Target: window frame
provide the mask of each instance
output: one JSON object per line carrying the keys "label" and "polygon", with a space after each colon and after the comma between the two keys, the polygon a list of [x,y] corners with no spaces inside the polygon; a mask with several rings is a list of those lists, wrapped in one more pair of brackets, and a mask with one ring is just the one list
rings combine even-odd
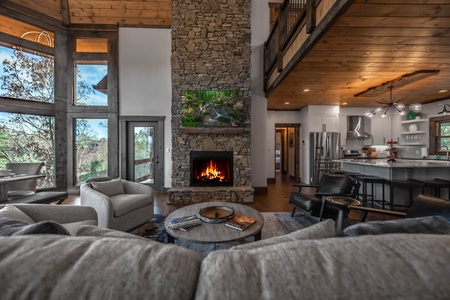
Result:
{"label": "window frame", "polygon": [[[447,115],[443,116],[433,117],[429,118],[429,154],[432,155],[446,155],[446,151],[440,151],[441,149],[437,146],[439,145],[440,131],[440,124],[444,122],[450,122],[450,115]],[[439,131],[438,129],[439,126]]]}

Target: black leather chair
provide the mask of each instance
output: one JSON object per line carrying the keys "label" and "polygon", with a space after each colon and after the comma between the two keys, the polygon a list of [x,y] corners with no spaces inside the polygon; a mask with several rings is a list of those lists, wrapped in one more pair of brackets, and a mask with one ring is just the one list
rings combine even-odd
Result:
{"label": "black leather chair", "polygon": [[360,221],[364,222],[366,218],[368,213],[375,213],[399,217],[410,218],[430,216],[436,215],[445,217],[450,223],[450,201],[444,199],[426,195],[419,194],[416,198],[411,206],[406,212],[393,211],[361,206],[362,207],[352,206],[351,209],[356,210],[361,212]]}
{"label": "black leather chair", "polygon": [[[309,213],[313,216],[320,217],[322,205],[325,201],[325,196],[337,195],[354,197],[358,191],[359,187],[354,178],[341,174],[324,173],[317,185],[300,184],[293,186],[298,187],[298,191],[291,193],[289,202],[293,207],[292,214],[290,215],[294,216],[296,208]],[[335,218],[337,216],[338,210],[333,207],[325,206],[322,216]],[[315,194],[307,194],[302,192],[302,188],[315,188]]]}

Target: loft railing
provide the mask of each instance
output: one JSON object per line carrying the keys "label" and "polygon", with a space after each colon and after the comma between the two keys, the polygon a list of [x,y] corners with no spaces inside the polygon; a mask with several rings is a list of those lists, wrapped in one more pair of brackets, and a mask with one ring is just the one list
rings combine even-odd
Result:
{"label": "loft railing", "polygon": [[277,19],[274,23],[273,27],[268,39],[265,43],[264,48],[264,67],[265,77],[267,77],[276,65],[280,72],[282,67],[281,62],[283,52],[291,42],[297,29],[304,23],[307,27],[307,33],[311,32],[315,26],[315,14],[314,10],[316,6],[316,0],[284,0],[280,7]]}

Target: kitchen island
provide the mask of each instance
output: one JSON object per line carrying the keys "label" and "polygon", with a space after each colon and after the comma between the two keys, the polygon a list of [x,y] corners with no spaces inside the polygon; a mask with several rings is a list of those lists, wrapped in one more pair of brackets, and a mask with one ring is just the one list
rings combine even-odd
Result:
{"label": "kitchen island", "polygon": [[[356,172],[365,175],[376,176],[384,179],[388,181],[397,180],[407,180],[411,179],[418,180],[433,180],[437,178],[450,181],[450,161],[426,160],[397,159],[392,162],[388,162],[388,159],[360,159],[356,160],[348,159],[343,159],[341,162],[342,169],[349,172]],[[393,192],[393,199],[395,204],[400,205],[408,205],[410,198],[409,193],[410,189],[406,187],[396,186]],[[381,199],[382,195],[382,191],[381,187],[377,187],[375,191],[376,198]],[[420,188],[411,189],[413,200],[420,192]],[[448,189],[442,189],[441,193],[441,197],[448,199]],[[391,196],[389,192],[389,188],[386,188],[385,198],[389,203]],[[421,185],[418,182],[418,187]]]}

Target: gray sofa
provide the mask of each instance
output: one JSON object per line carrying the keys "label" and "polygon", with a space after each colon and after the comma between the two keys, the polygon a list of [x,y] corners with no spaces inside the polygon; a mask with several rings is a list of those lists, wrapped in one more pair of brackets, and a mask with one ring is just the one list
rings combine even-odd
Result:
{"label": "gray sofa", "polygon": [[448,280],[450,273],[450,234],[389,234],[352,237],[335,237],[334,221],[327,220],[310,227],[286,235],[212,252],[202,260],[196,252],[177,246],[150,241],[127,233],[90,226],[82,226],[77,232],[78,237],[47,235],[0,237],[0,299],[216,299],[437,299],[450,299],[450,287]]}

